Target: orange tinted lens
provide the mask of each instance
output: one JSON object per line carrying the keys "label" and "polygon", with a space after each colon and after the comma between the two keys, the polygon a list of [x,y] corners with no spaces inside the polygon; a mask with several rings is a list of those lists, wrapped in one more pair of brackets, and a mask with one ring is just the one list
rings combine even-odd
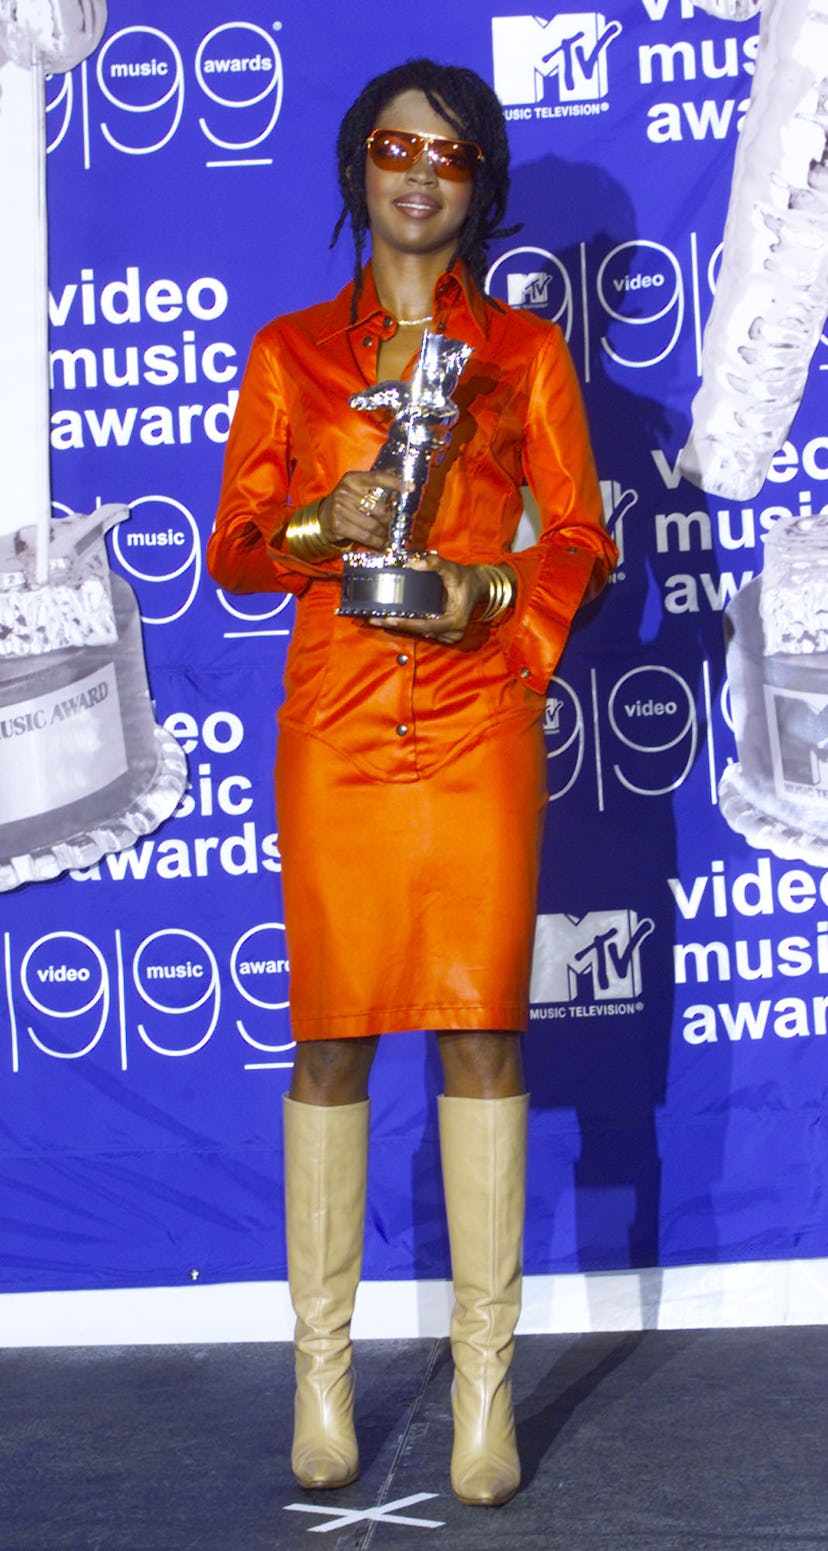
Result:
{"label": "orange tinted lens", "polygon": [[466,181],[472,176],[480,156],[479,148],[472,143],[418,135],[414,133],[394,130],[377,130],[368,138],[368,149],[373,161],[383,171],[408,171],[426,148],[437,175],[450,181]]}
{"label": "orange tinted lens", "polygon": [[438,175],[452,181],[467,181],[472,175],[478,160],[477,148],[471,143],[442,140],[433,140],[430,148],[431,158]]}
{"label": "orange tinted lens", "polygon": [[374,131],[368,142],[370,154],[375,164],[383,170],[406,170],[413,165],[422,148],[421,137],[399,131]]}

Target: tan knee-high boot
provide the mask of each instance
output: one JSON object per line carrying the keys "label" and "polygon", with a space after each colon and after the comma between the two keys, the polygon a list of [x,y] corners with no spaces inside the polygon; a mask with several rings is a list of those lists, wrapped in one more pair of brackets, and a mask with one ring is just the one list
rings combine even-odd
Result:
{"label": "tan knee-high boot", "polygon": [[351,1367],[350,1325],[361,1270],[366,1188],[369,1101],[331,1108],[307,1105],[284,1098],[285,1183],[289,1286],[297,1320],[295,1330],[296,1399],[292,1467],[299,1484],[317,1489],[344,1486],[357,1477],[359,1461],[353,1422],[353,1375]]}
{"label": "tan knee-high boot", "polygon": [[451,1341],[455,1370],[452,1392],[454,1439],[451,1466],[452,1490],[462,1502],[496,1506],[513,1496],[520,1483],[509,1374],[521,1298],[528,1094],[504,1099],[438,1098],[442,1163],[450,1241],[455,1301],[451,1324]]}

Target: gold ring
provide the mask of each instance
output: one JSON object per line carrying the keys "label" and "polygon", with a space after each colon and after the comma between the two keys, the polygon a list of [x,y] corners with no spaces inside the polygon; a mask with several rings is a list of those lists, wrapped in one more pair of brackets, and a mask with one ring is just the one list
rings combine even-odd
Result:
{"label": "gold ring", "polygon": [[358,504],[361,510],[367,513],[371,513],[374,509],[376,505],[376,498],[374,494],[370,494],[361,498]]}

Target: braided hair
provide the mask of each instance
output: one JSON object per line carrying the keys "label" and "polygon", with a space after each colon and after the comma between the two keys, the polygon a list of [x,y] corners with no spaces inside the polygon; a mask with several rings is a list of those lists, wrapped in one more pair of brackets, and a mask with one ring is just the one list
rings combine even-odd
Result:
{"label": "braided hair", "polygon": [[363,254],[369,225],[365,194],[366,141],[384,107],[399,94],[412,90],[422,91],[433,109],[451,124],[459,137],[479,144],[485,159],[474,174],[470,207],[448,267],[463,259],[481,292],[485,281],[487,244],[494,238],[511,234],[520,228],[501,229],[509,188],[509,151],[504,118],[499,99],[485,81],[470,69],[439,64],[427,59],[414,59],[371,79],[344,117],[337,138],[338,175],[343,204],[330,245],[334,246],[346,222],[350,221],[355,250],[354,289],[352,312],[354,319],[362,281]]}

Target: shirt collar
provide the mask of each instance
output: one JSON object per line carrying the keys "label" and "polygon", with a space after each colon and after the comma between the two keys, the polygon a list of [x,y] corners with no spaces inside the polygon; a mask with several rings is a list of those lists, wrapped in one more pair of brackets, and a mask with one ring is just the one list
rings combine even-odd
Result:
{"label": "shirt collar", "polygon": [[[488,337],[491,310],[472,282],[465,265],[458,263],[453,269],[440,275],[435,285],[433,301],[435,320],[445,323],[443,331],[449,334],[464,323],[469,334],[476,337],[475,342],[482,342]],[[377,320],[382,321],[387,315],[377,298],[370,261],[362,271],[362,287],[357,306],[356,319],[351,319],[351,306],[354,289],[353,282],[346,286],[331,303],[328,313],[316,342],[323,344],[344,333],[364,328]]]}

